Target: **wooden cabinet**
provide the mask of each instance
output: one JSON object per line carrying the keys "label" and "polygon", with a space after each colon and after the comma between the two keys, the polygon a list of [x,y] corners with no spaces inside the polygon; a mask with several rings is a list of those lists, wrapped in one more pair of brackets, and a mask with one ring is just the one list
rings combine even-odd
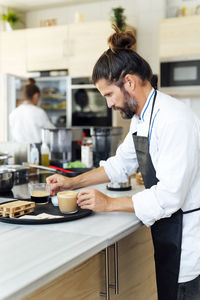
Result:
{"label": "wooden cabinet", "polygon": [[[115,295],[114,290],[111,290],[111,300],[131,300],[135,299],[140,300],[157,300],[157,295],[155,277],[153,247],[151,237],[150,229],[144,226],[135,232],[130,235],[119,241],[119,295]],[[114,278],[111,277],[111,282],[114,282]],[[112,277],[113,277],[114,273],[115,272],[111,272]],[[112,266],[110,269],[113,270]]]}
{"label": "wooden cabinet", "polygon": [[159,53],[160,58],[166,58],[184,56],[193,56],[198,55],[199,57],[200,51],[200,16],[198,15],[196,16],[191,16],[176,18],[171,18],[162,20],[160,24]]}
{"label": "wooden cabinet", "polygon": [[[93,22],[85,22],[53,27],[30,29],[26,30],[27,52],[27,71],[51,70],[56,69],[69,69],[69,75],[74,77],[91,76],[93,67],[100,55],[107,49],[108,49],[107,40],[111,33],[113,32],[110,21],[97,21]],[[134,30],[130,25],[128,28]]]}
{"label": "wooden cabinet", "polygon": [[[1,33],[1,54],[2,68],[3,72],[19,75],[24,75],[28,72],[46,70],[68,69],[70,76],[78,77],[85,76],[91,76],[93,67],[100,55],[107,49],[108,49],[107,40],[111,33],[113,32],[110,21],[96,21],[94,22],[85,22],[74,24],[65,25],[40,28],[35,28]],[[129,26],[128,28],[134,31],[134,29]]]}
{"label": "wooden cabinet", "polygon": [[[143,226],[135,232],[119,241],[119,295],[115,295],[114,290],[110,290],[110,300],[130,300],[134,299],[141,300],[157,300],[153,254],[153,248],[151,238],[150,230]],[[100,296],[100,292],[105,292],[104,263],[104,253],[99,253],[85,262],[46,285],[28,296],[23,300],[44,300],[48,299],[55,300],[59,299],[64,300],[76,299],[77,300],[100,300],[105,299]],[[110,269],[110,283],[114,283],[114,277],[113,266],[111,262]],[[112,251],[109,252],[112,259]]]}
{"label": "wooden cabinet", "polygon": [[0,37],[0,67],[2,73],[8,73],[20,76],[25,76],[26,72],[26,43],[25,30],[18,30],[14,31],[6,32],[1,32]]}
{"label": "wooden cabinet", "polygon": [[70,50],[69,61],[69,72],[70,76],[91,76],[94,65],[99,57],[108,47],[107,43],[107,39],[112,32],[111,24],[107,21],[98,21],[96,22],[92,22],[73,24],[69,24],[69,38],[68,42]]}
{"label": "wooden cabinet", "polygon": [[27,71],[34,71],[62,69],[68,69],[68,25],[61,26],[49,27],[42,28],[26,29],[26,38],[27,46],[26,50],[27,62]]}
{"label": "wooden cabinet", "polygon": [[86,22],[61,26],[43,28],[29,29],[26,30],[27,51],[27,71],[51,70],[58,69],[69,69],[69,76],[91,76],[93,66],[98,58],[107,47],[107,37],[111,34],[112,30],[110,22],[104,21],[99,21],[97,22]]}

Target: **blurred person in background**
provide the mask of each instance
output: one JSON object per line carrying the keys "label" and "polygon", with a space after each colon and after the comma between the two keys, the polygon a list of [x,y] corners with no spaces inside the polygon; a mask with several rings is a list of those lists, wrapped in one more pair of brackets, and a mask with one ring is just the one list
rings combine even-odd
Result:
{"label": "blurred person in background", "polygon": [[41,108],[37,106],[39,101],[40,95],[40,90],[36,84],[35,80],[33,78],[29,78],[27,83],[24,87],[24,96],[25,100],[16,108],[10,113],[9,118],[9,123],[12,139],[14,141],[24,143],[41,143],[41,128],[56,128],[50,121],[45,111]]}

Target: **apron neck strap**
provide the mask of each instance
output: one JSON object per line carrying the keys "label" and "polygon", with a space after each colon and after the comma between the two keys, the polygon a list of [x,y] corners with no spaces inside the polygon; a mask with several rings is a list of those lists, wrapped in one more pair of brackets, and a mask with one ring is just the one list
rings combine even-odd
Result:
{"label": "apron neck strap", "polygon": [[153,114],[154,106],[157,94],[157,90],[155,88],[154,92],[154,96],[152,106],[150,118],[149,125],[148,133],[148,137],[149,139],[150,128],[151,126],[151,122]]}

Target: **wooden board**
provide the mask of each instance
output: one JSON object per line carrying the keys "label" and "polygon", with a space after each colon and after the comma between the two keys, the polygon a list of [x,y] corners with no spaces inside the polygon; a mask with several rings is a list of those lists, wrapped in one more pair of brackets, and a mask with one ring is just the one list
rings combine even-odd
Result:
{"label": "wooden board", "polygon": [[7,218],[15,218],[23,215],[28,214],[33,212],[35,207],[35,202],[26,201],[18,200],[20,201],[7,202],[9,203],[1,204],[0,207],[0,216]]}

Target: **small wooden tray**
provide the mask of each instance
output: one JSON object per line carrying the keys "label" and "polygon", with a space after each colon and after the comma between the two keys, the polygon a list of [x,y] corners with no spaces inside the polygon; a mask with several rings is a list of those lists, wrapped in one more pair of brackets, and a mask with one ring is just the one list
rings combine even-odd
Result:
{"label": "small wooden tray", "polygon": [[3,204],[0,205],[0,216],[5,217],[11,218],[15,218],[23,215],[28,214],[33,212],[35,207],[35,202],[26,201],[18,200],[20,201],[16,201]]}

